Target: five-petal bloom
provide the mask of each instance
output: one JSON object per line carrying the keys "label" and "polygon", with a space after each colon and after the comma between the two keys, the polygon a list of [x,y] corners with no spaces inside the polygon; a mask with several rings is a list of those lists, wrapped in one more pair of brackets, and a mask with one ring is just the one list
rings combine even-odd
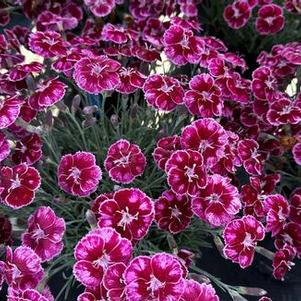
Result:
{"label": "five-petal bloom", "polygon": [[126,184],[131,183],[136,177],[141,175],[144,171],[146,164],[146,159],[144,155],[138,145],[132,144],[128,141],[124,139],[121,139],[111,145],[108,151],[106,158],[104,162],[105,167],[108,172],[111,179],[116,182]]}

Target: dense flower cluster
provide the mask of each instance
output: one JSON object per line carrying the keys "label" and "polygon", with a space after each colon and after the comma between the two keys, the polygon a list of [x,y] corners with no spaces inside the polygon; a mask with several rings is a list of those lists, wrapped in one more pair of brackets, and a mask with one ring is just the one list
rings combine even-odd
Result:
{"label": "dense flower cluster", "polygon": [[[21,0],[12,5],[0,3],[0,25],[5,26],[10,22],[10,11],[22,11],[32,26],[8,26],[0,35],[0,204],[8,213],[0,217],[0,244],[6,247],[6,257],[0,263],[0,290],[3,284],[8,286],[8,301],[54,301],[47,285],[47,279],[61,268],[72,266],[73,276],[86,290],[77,297],[77,301],[219,301],[213,285],[221,283],[212,277],[212,284],[190,272],[199,272],[192,258],[198,247],[192,250],[181,243],[194,238],[200,228],[204,237],[212,236],[223,256],[245,269],[251,265],[257,252],[268,257],[276,279],[283,280],[301,254],[301,197],[300,178],[301,152],[301,42],[289,41],[261,51],[253,63],[249,57],[230,51],[220,38],[208,34],[205,22],[199,19],[202,0],[132,0],[127,8],[123,0],[87,0],[41,1]],[[221,18],[233,29],[238,30],[254,20],[254,30],[261,36],[274,35],[285,29],[288,17],[301,16],[301,1],[287,0],[281,4],[268,0],[235,0],[224,7]],[[272,238],[275,250],[267,250],[260,245],[263,240]],[[222,288],[238,297],[242,290],[225,284]],[[9,215],[13,210],[23,234],[18,233]],[[21,246],[13,246],[15,234]],[[30,62],[25,55],[31,51]],[[136,118],[143,111],[143,118]]]}

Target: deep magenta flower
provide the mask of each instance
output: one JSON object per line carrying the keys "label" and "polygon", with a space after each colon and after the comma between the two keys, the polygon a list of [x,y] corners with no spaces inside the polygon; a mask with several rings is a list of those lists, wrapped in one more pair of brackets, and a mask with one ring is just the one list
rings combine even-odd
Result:
{"label": "deep magenta flower", "polygon": [[285,8],[290,12],[294,13],[301,14],[301,1],[299,0],[286,0],[285,3]]}
{"label": "deep magenta flower", "polygon": [[129,8],[130,12],[133,16],[135,18],[139,20],[143,20],[148,18],[149,17],[159,17],[159,15],[162,11],[164,4],[161,0],[131,0],[129,4]]}
{"label": "deep magenta flower", "polygon": [[79,151],[74,154],[70,154],[64,155],[61,159],[59,164],[57,173],[58,177],[58,183],[61,189],[67,193],[77,196],[88,196],[97,189],[97,186],[102,177],[102,173],[100,167],[96,165],[96,161],[95,157],[92,153],[84,152]]}
{"label": "deep magenta flower", "polygon": [[286,273],[294,266],[293,260],[296,255],[296,251],[295,248],[289,245],[285,245],[282,249],[276,251],[273,260],[273,275],[275,279],[282,280],[283,282]]}
{"label": "deep magenta flower", "polygon": [[182,13],[186,16],[190,18],[193,17],[197,17],[198,13],[197,6],[197,0],[177,0],[177,2],[180,6],[180,9]]}
{"label": "deep magenta flower", "polygon": [[295,161],[298,165],[301,165],[301,143],[299,142],[300,143],[296,143],[293,148],[292,151],[293,156]]}
{"label": "deep magenta flower", "polygon": [[212,285],[204,283],[200,283],[194,280],[185,280],[184,284],[185,288],[183,293],[179,301],[219,301],[219,298],[216,293]]}
{"label": "deep magenta flower", "polygon": [[0,162],[7,158],[10,153],[10,146],[8,141],[4,133],[0,132]]}
{"label": "deep magenta flower", "polygon": [[50,301],[38,291],[34,289],[30,289],[22,290],[22,291],[17,289],[9,288],[8,291],[7,301]]}
{"label": "deep magenta flower", "polygon": [[34,133],[35,134],[31,134],[27,135],[17,142],[12,157],[12,159],[15,164],[26,163],[29,165],[32,165],[38,161],[39,161],[42,155],[42,142],[40,136]]}
{"label": "deep magenta flower", "polygon": [[160,169],[165,170],[165,165],[167,161],[170,157],[173,152],[177,150],[181,149],[180,138],[179,136],[176,135],[172,136],[164,137],[158,140],[156,148],[154,150],[153,154],[153,158],[156,163]]}
{"label": "deep magenta flower", "polygon": [[96,17],[103,17],[108,15],[111,13],[115,6],[117,1],[113,0],[84,0],[85,6],[86,4],[91,11]]}
{"label": "deep magenta flower", "polygon": [[131,41],[132,37],[136,39],[137,34],[139,33],[134,31],[135,30],[130,30],[122,26],[114,25],[110,23],[106,23],[108,24],[105,24],[102,30],[102,40],[106,41],[110,41],[115,43],[118,44],[122,44],[127,43],[130,39]]}
{"label": "deep magenta flower", "polygon": [[282,30],[284,26],[285,19],[283,15],[283,10],[281,6],[274,4],[266,4],[268,5],[264,5],[259,9],[258,14],[258,16],[256,20],[256,30],[262,35],[267,35],[274,34]]}
{"label": "deep magenta flower", "polygon": [[298,224],[301,224],[301,189],[299,188],[297,188],[292,194],[290,197],[290,214],[289,216],[290,220]]}
{"label": "deep magenta flower", "polygon": [[[12,242],[12,225],[9,219],[8,218],[1,215],[0,216],[0,245],[4,244],[5,245],[10,245]],[[1,290],[1,278],[0,280],[0,292]],[[1,277],[1,271],[0,273],[0,279]]]}
{"label": "deep magenta flower", "polygon": [[32,289],[36,288],[44,276],[44,272],[41,264],[41,260],[39,257],[31,248],[22,246],[17,248],[13,251],[10,247],[7,247],[6,258],[4,273],[5,279],[8,285],[13,288],[19,290]]}
{"label": "deep magenta flower", "polygon": [[206,170],[204,166],[204,161],[202,155],[198,152],[193,150],[187,149],[189,150],[179,150],[174,152],[166,163],[165,170],[167,174],[167,181],[172,190],[177,194],[181,195],[196,196],[199,194],[200,189],[205,187],[207,183],[207,179]]}
{"label": "deep magenta flower", "polygon": [[65,41],[63,40],[60,34],[54,31],[49,31],[41,32],[43,31],[38,31],[30,34],[29,39],[29,46],[32,51],[45,58],[51,58],[58,55],[62,55],[66,54],[67,50],[67,46],[70,45]]}
{"label": "deep magenta flower", "polygon": [[257,242],[263,240],[265,235],[264,226],[257,220],[252,216],[248,215],[238,219],[232,220],[226,227],[223,234],[225,242],[224,253],[225,257],[229,259],[233,262],[239,263],[240,267],[244,269],[245,268],[251,265],[254,257],[255,249]]}
{"label": "deep magenta flower", "polygon": [[218,160],[223,157],[224,153],[225,146],[228,141],[228,136],[226,132],[222,126],[213,119],[209,118],[204,118],[199,120],[198,120],[183,128],[181,136],[181,144],[183,148],[197,150],[203,155],[205,165],[210,167],[217,163]]}
{"label": "deep magenta flower", "polygon": [[234,29],[238,29],[246,25],[250,18],[251,17],[252,9],[248,2],[249,1],[241,0],[236,0],[232,3],[225,7],[223,15],[225,20],[230,27]]}
{"label": "deep magenta flower", "polygon": [[99,213],[98,225],[100,228],[105,227],[111,227],[115,229],[124,237],[130,240],[140,240],[146,235],[151,224],[154,218],[154,208],[153,203],[147,195],[138,188],[132,188],[128,189],[121,189],[115,192],[112,198],[104,201],[100,204]]}
{"label": "deep magenta flower", "polygon": [[136,301],[149,301],[153,300],[164,301],[168,300],[171,301],[179,301],[184,289],[183,271],[180,263],[171,255],[164,253],[158,253],[151,257],[143,256],[139,256],[133,259],[125,271],[124,276],[126,287],[126,292],[127,300]]}
{"label": "deep magenta flower", "polygon": [[146,76],[137,70],[132,68],[127,69],[123,67],[119,70],[120,83],[116,86],[115,90],[119,92],[125,94],[130,94],[143,87],[146,77]]}
{"label": "deep magenta flower", "polygon": [[38,85],[38,87],[35,91],[29,98],[28,103],[30,107],[36,110],[41,111],[63,99],[64,96],[67,88],[67,86],[56,78],[52,78],[42,82]]}
{"label": "deep magenta flower", "polygon": [[42,261],[49,261],[61,253],[64,245],[62,240],[65,230],[65,223],[63,218],[58,218],[53,210],[49,207],[40,207],[28,218],[28,227],[26,231],[22,235],[22,244],[34,250],[36,254],[40,257]]}
{"label": "deep magenta flower", "polygon": [[287,200],[281,195],[279,194],[274,194],[276,195],[271,195],[266,198],[264,202],[264,209],[266,216],[266,231],[272,233],[272,236],[275,236],[280,233],[283,229],[286,222],[286,220],[289,215],[289,204]]}
{"label": "deep magenta flower", "polygon": [[13,97],[9,97],[0,100],[0,129],[2,129],[6,128],[14,123],[18,117],[20,113],[21,107],[24,102],[20,97],[16,96],[11,96]]}
{"label": "deep magenta flower", "polygon": [[73,268],[73,273],[77,280],[87,287],[92,289],[100,286],[103,280],[103,277],[105,272],[109,266],[119,262],[127,264],[132,256],[132,245],[130,241],[125,238],[122,238],[114,229],[105,227],[105,228],[92,230],[79,241],[75,248],[74,254],[76,262]]}
{"label": "deep magenta flower", "polygon": [[[78,296],[77,301],[106,301],[107,299],[107,292],[102,283],[99,287],[91,288],[86,288],[84,292]],[[122,301],[120,300],[119,300],[117,301]]]}
{"label": "deep magenta flower", "polygon": [[193,31],[189,29],[176,25],[172,25],[169,29],[166,30],[163,36],[163,40],[164,50],[167,57],[170,61],[177,65],[183,65],[188,63],[195,64],[200,61],[200,57],[204,49],[204,44],[203,40],[199,37],[194,35]]}
{"label": "deep magenta flower", "polygon": [[208,182],[205,188],[201,189],[198,196],[192,200],[192,207],[193,211],[198,217],[207,222],[213,226],[218,227],[224,225],[234,218],[241,208],[241,203],[239,197],[238,189],[230,183],[231,179],[217,175],[213,175],[208,177]]}
{"label": "deep magenta flower", "polygon": [[25,163],[23,163],[13,167],[3,166],[0,171],[0,197],[2,202],[8,206],[17,209],[29,205],[33,200],[35,195],[35,191],[39,188],[41,181],[40,175],[38,171],[34,168],[29,166]]}
{"label": "deep magenta flower", "polygon": [[122,67],[120,63],[114,60],[110,59],[107,56],[103,55],[101,56],[97,56],[85,57],[81,59],[75,64],[74,69],[73,77],[77,85],[83,90],[89,93],[94,94],[98,94],[104,91],[113,89],[120,83],[120,79],[118,73],[119,68]]}
{"label": "deep magenta flower", "polygon": [[121,139],[116,142],[112,144],[108,150],[104,165],[111,179],[116,182],[125,184],[130,183],[135,180],[135,178],[143,174],[146,164],[146,159],[144,155],[138,145],[132,144],[128,141],[124,139]]}
{"label": "deep magenta flower", "polygon": [[186,91],[185,94],[184,101],[191,114],[197,115],[203,117],[221,116],[223,105],[221,97],[221,91],[219,87],[215,83],[215,79],[208,74],[200,74],[193,77],[189,83],[190,90]]}
{"label": "deep magenta flower", "polygon": [[43,64],[42,64],[38,62],[32,62],[32,63],[20,65],[17,65],[10,69],[8,78],[12,81],[19,81],[23,80],[31,73],[40,73],[43,68]]}
{"label": "deep magenta flower", "polygon": [[265,158],[263,154],[259,152],[259,145],[256,140],[250,139],[245,139],[238,142],[238,154],[241,160],[246,171],[250,174],[255,176],[260,175],[261,175]]}
{"label": "deep magenta flower", "polygon": [[123,275],[126,268],[126,265],[123,263],[117,263],[108,267],[108,268],[104,276],[103,283],[104,286],[107,290],[107,295],[110,301],[126,301],[125,290],[125,284],[123,279]]}
{"label": "deep magenta flower", "polygon": [[191,201],[189,197],[185,195],[180,196],[180,195],[175,194],[172,190],[168,190],[163,192],[162,196],[157,199],[155,203],[155,219],[157,223],[159,228],[162,230],[168,231],[174,234],[178,233],[188,227],[191,220],[193,214],[191,208]]}
{"label": "deep magenta flower", "polygon": [[91,205],[91,209],[97,219],[99,218],[99,208],[102,202],[109,199],[113,199],[114,192],[110,192],[109,193],[105,193],[100,195],[94,200],[92,201]]}
{"label": "deep magenta flower", "polygon": [[156,74],[148,77],[144,84],[143,89],[147,103],[151,106],[155,108],[166,112],[170,112],[175,109],[177,105],[183,104],[184,91],[179,81],[172,77]]}

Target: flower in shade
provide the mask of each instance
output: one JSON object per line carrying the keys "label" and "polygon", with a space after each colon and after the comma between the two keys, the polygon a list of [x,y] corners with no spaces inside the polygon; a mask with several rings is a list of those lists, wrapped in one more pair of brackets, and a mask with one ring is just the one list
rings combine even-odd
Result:
{"label": "flower in shade", "polygon": [[164,301],[168,300],[171,301],[178,301],[183,292],[184,288],[183,271],[181,265],[176,258],[169,254],[163,253],[158,253],[151,257],[143,256],[138,256],[131,261],[125,271],[124,276],[126,287],[126,291],[127,300],[136,301],[149,301],[153,300]]}
{"label": "flower in shade", "polygon": [[110,192],[109,193],[105,193],[100,195],[94,200],[92,201],[91,205],[91,209],[97,219],[99,218],[99,208],[102,202],[109,199],[113,199],[114,192]]}
{"label": "flower in shade", "polygon": [[261,175],[265,158],[265,156],[257,149],[259,149],[259,145],[256,140],[250,139],[245,139],[238,142],[238,144],[237,151],[238,149],[238,154],[242,162],[245,169],[249,174],[257,176],[257,175]]}
{"label": "flower in shade", "polygon": [[249,20],[251,17],[252,10],[250,5],[249,5],[248,1],[242,0],[236,0],[232,3],[225,7],[223,15],[225,20],[230,27],[234,29],[238,29],[246,25],[246,24]]}
{"label": "flower in shade", "polygon": [[219,87],[215,83],[214,78],[207,74],[199,74],[192,78],[189,84],[190,90],[186,91],[184,99],[185,104],[191,113],[199,116],[204,117],[220,116],[222,112],[223,104],[221,97],[221,91]]}
{"label": "flower in shade", "polygon": [[183,65],[189,63],[194,64],[199,63],[200,57],[204,50],[204,44],[203,40],[199,37],[194,35],[193,31],[189,29],[176,25],[172,25],[165,32],[163,36],[163,40],[164,50],[167,58],[177,65]]}
{"label": "flower in shade", "polygon": [[104,55],[99,56],[85,57],[81,59],[75,64],[74,69],[73,77],[77,85],[83,90],[91,94],[98,94],[104,91],[114,89],[120,82],[118,71],[122,64],[114,60],[110,59]]}
{"label": "flower in shade", "polygon": [[21,107],[24,102],[22,99],[17,96],[11,96],[13,97],[8,97],[4,99],[0,99],[0,129],[2,129],[6,128],[14,123],[18,117],[20,113]]}
{"label": "flower in shade", "polygon": [[172,77],[155,74],[148,77],[144,84],[143,89],[147,103],[151,106],[155,108],[166,112],[170,112],[175,109],[177,105],[183,104],[184,91],[179,81]]}
{"label": "flower in shade", "polygon": [[[4,244],[5,245],[10,245],[12,242],[12,225],[9,219],[6,217],[0,215],[0,245]],[[1,283],[0,286],[1,288]],[[1,271],[0,273],[1,275]]]}
{"label": "flower in shade", "polygon": [[268,5],[264,5],[259,9],[257,18],[256,19],[256,30],[262,35],[267,35],[274,34],[282,30],[284,26],[285,19],[283,15],[283,10],[281,6],[274,4],[266,4]]}
{"label": "flower in shade", "polygon": [[271,195],[265,198],[264,203],[264,209],[266,216],[266,231],[269,232],[271,231],[273,237],[274,236],[278,234],[282,231],[284,226],[286,222],[286,220],[289,215],[289,204],[287,200],[281,195],[279,194],[274,194],[276,195]]}
{"label": "flower in shade", "polygon": [[16,145],[15,150],[12,156],[12,159],[15,164],[24,163],[28,163],[26,164],[31,165],[39,161],[42,155],[42,142],[40,136],[34,133],[35,134],[31,134],[27,135],[17,142]]}
{"label": "flower in shade", "polygon": [[29,166],[25,163],[23,163],[12,167],[3,166],[0,171],[0,198],[3,203],[15,209],[17,209],[29,205],[33,200],[35,195],[35,191],[39,188],[41,181],[40,175],[38,171],[34,168]]}
{"label": "flower in shade", "polygon": [[9,286],[13,288],[18,290],[33,289],[38,285],[44,276],[44,272],[42,267],[40,258],[31,248],[23,246],[19,246],[14,251],[9,247],[7,247],[5,267],[4,270],[4,276],[6,281]]}
{"label": "flower in shade", "polygon": [[23,80],[31,73],[40,73],[43,68],[43,64],[42,64],[38,62],[33,62],[29,64],[17,65],[9,70],[9,80],[14,81],[19,81]]}
{"label": "flower in shade", "polygon": [[213,226],[219,226],[224,225],[232,219],[238,213],[241,208],[241,202],[240,202],[238,189],[230,183],[230,179],[216,174],[208,177],[208,182],[206,187],[200,190],[200,192],[198,196],[192,200],[192,208],[194,213],[199,217],[209,223]]}
{"label": "flower in shade", "polygon": [[78,196],[88,196],[97,189],[97,186],[102,177],[102,173],[100,167],[96,165],[96,161],[95,157],[92,153],[84,152],[77,152],[74,154],[68,154],[62,157],[59,164],[57,173],[58,175],[58,183],[61,189],[68,193]]}
{"label": "flower in shade", "polygon": [[125,184],[130,183],[138,176],[142,175],[144,171],[146,164],[146,159],[144,155],[138,145],[132,144],[128,141],[124,139],[121,139],[116,142],[112,144],[108,150],[104,165],[111,179],[116,182]]}
{"label": "flower in shade", "polygon": [[301,14],[301,1],[299,0],[286,0],[285,3],[285,7],[289,12],[294,13]]}
{"label": "flower in shade", "polygon": [[290,199],[290,214],[289,216],[290,220],[298,224],[301,224],[301,189],[299,188],[298,188],[291,194]]}
{"label": "flower in shade", "polygon": [[10,153],[10,146],[8,141],[4,133],[0,132],[0,162],[7,158]]}
{"label": "flower in shade", "polygon": [[175,194],[171,189],[167,191],[163,192],[162,196],[157,199],[155,203],[155,219],[157,223],[159,228],[162,230],[168,231],[174,234],[178,233],[187,228],[191,220],[193,214],[191,208],[191,201],[189,197],[185,195],[179,195]]}
{"label": "flower in shade", "polygon": [[197,5],[197,1],[195,0],[177,0],[177,2],[180,6],[180,9],[183,14],[188,17],[197,17],[198,13]]}
{"label": "flower in shade", "polygon": [[273,275],[276,279],[280,280],[284,280],[285,275],[294,265],[294,263],[292,262],[296,255],[296,251],[295,248],[289,245],[285,245],[282,249],[276,251],[274,255],[273,262]]}
{"label": "flower in shade", "polygon": [[103,17],[108,15],[111,13],[115,6],[117,1],[113,0],[84,0],[85,5],[87,6],[96,17]]}
{"label": "flower in shade", "polygon": [[104,286],[107,290],[107,295],[110,301],[126,301],[125,290],[125,284],[123,279],[123,275],[126,268],[126,265],[123,263],[117,263],[108,267],[108,268],[104,276],[103,283]]}
{"label": "flower in shade", "polygon": [[228,136],[226,132],[223,127],[212,118],[204,118],[196,121],[187,126],[182,130],[181,139],[181,144],[183,148],[198,150],[202,155],[204,159],[204,164],[210,167],[217,163],[218,160],[223,157],[224,153],[225,146],[228,141]]}
{"label": "flower in shade", "polygon": [[255,249],[257,242],[264,239],[265,233],[264,226],[257,220],[252,216],[248,215],[238,219],[232,220],[225,228],[223,236],[224,236],[225,244],[224,250],[223,250],[225,257],[239,264],[241,268],[245,268],[251,265],[254,257]]}
{"label": "flower in shade", "polygon": [[62,39],[61,35],[58,33],[54,31],[49,31],[41,32],[43,31],[38,31],[30,34],[29,39],[29,47],[33,52],[38,54],[45,58],[50,58],[58,55],[62,55],[66,54],[67,50],[68,43]]}
{"label": "flower in shade", "polygon": [[115,192],[112,198],[104,201],[100,204],[98,224],[99,227],[111,227],[117,230],[122,236],[132,240],[140,240],[146,235],[151,224],[154,218],[154,212],[153,203],[149,197],[143,192],[137,188],[131,188],[129,189],[121,189]]}
{"label": "flower in shade", "polygon": [[41,111],[50,106],[51,106],[61,100],[62,100],[65,95],[66,90],[67,86],[56,78],[52,78],[54,79],[49,79],[39,84],[37,89],[35,91],[29,98],[28,103],[30,107],[36,110]]}
{"label": "flower in shade", "polygon": [[36,254],[40,257],[42,261],[48,261],[60,254],[62,250],[64,245],[62,240],[65,230],[65,223],[63,218],[58,218],[53,210],[49,207],[40,207],[28,218],[28,227],[26,231],[22,235],[22,244],[34,250]]}
{"label": "flower in shade", "polygon": [[120,82],[116,87],[116,91],[117,91],[124,94],[129,94],[133,93],[138,89],[143,87],[146,77],[146,76],[138,71],[138,70],[131,68],[125,69],[127,68],[122,67],[119,71]]}
{"label": "flower in shade", "polygon": [[18,289],[9,288],[8,291],[7,301],[50,301],[38,291],[34,289],[16,290]]}
{"label": "flower in shade", "polygon": [[301,165],[301,143],[299,142],[295,144],[292,150],[292,152],[295,162],[299,165]]}
{"label": "flower in shade", "polygon": [[158,140],[156,148],[154,150],[153,154],[153,158],[156,163],[160,169],[165,170],[165,165],[167,161],[170,157],[173,152],[177,150],[181,149],[180,138],[179,136],[176,135],[172,136],[164,137]]}
{"label": "flower in shade", "polygon": [[114,229],[105,227],[105,228],[92,230],[79,241],[75,248],[74,254],[76,262],[73,268],[73,272],[77,280],[87,287],[90,288],[96,288],[100,286],[103,280],[104,273],[110,265],[117,263],[122,263],[127,264],[132,256],[132,245],[130,241],[125,238],[122,238]]}
{"label": "flower in shade", "polygon": [[200,189],[205,187],[207,183],[207,179],[206,170],[204,166],[204,161],[202,155],[198,152],[193,150],[187,149],[189,150],[179,150],[174,152],[166,163],[165,170],[167,174],[167,179],[168,183],[171,188],[176,194],[194,196],[198,196]]}
{"label": "flower in shade", "polygon": [[179,301],[219,301],[219,298],[216,293],[214,289],[210,284],[202,283],[197,282],[193,280],[185,280],[184,284],[185,288],[183,293]]}
{"label": "flower in shade", "polygon": [[[100,285],[100,286],[93,288],[86,288],[84,292],[78,296],[77,301],[107,301],[107,292],[103,285]],[[121,300],[116,300],[119,301],[123,301]]]}

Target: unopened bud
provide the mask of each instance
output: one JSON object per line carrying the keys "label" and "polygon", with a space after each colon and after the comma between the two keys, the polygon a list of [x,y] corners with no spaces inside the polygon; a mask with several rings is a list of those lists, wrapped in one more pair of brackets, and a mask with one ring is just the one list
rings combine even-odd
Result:
{"label": "unopened bud", "polygon": [[93,211],[89,209],[86,212],[86,219],[92,229],[96,228],[97,224],[97,220],[95,215]]}
{"label": "unopened bud", "polygon": [[98,107],[95,105],[91,106],[88,106],[84,107],[83,112],[83,114],[88,115],[92,115],[94,113],[98,111]]}
{"label": "unopened bud", "polygon": [[112,116],[111,114],[110,120],[113,126],[116,127],[119,123],[119,118],[117,114],[113,114]]}

